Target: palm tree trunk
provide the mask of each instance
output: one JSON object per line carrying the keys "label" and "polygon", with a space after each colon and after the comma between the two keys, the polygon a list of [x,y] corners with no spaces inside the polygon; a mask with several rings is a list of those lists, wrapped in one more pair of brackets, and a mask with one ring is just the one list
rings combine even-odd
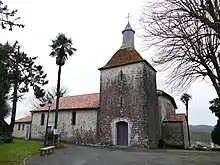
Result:
{"label": "palm tree trunk", "polygon": [[188,138],[189,146],[190,144],[190,135],[189,126],[189,122],[188,113],[189,115],[188,110],[188,102],[186,102],[186,111],[187,119],[186,117],[187,121],[187,126]]}
{"label": "palm tree trunk", "polygon": [[59,65],[58,73],[57,88],[57,92],[56,105],[55,120],[54,130],[55,129],[57,129],[58,115],[59,104],[59,100],[60,94],[59,96],[60,86],[61,72],[61,65]]}

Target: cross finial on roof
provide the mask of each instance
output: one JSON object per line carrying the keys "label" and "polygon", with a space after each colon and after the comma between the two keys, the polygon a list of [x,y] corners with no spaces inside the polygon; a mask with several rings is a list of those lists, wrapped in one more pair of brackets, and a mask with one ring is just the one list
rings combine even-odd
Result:
{"label": "cross finial on roof", "polygon": [[129,18],[131,17],[128,12],[128,16],[126,17],[128,20],[128,24],[129,22]]}

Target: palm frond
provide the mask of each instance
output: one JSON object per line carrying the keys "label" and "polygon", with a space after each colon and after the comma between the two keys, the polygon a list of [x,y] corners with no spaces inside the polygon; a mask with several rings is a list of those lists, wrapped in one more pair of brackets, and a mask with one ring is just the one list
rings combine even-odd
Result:
{"label": "palm frond", "polygon": [[61,58],[64,58],[65,61],[68,57],[69,56],[73,55],[74,51],[76,51],[76,49],[72,47],[72,40],[71,38],[67,38],[64,33],[58,33],[58,34],[55,39],[52,40],[52,44],[50,45],[49,45],[52,49],[52,51],[50,55],[50,56],[55,57],[59,57],[58,61],[60,61]]}
{"label": "palm frond", "polygon": [[77,49],[72,47],[70,49],[73,51],[77,51]]}
{"label": "palm frond", "polygon": [[192,96],[189,94],[185,93],[181,96],[180,100],[185,104],[190,100],[192,99]]}
{"label": "palm frond", "polygon": [[66,49],[66,53],[67,52],[69,56],[73,55],[73,51],[70,49]]}
{"label": "palm frond", "polygon": [[56,56],[56,52],[54,51],[52,51],[49,55],[49,56],[54,57]]}

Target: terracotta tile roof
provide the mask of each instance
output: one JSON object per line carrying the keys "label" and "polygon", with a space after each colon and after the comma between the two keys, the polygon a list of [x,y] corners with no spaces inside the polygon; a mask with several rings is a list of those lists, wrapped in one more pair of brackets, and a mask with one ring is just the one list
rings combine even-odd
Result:
{"label": "terracotta tile roof", "polygon": [[112,57],[104,67],[100,68],[101,69],[109,68],[122,65],[127,64],[143,61],[143,59],[140,55],[135,49],[129,48],[125,48],[123,49],[119,49]]}
{"label": "terracotta tile roof", "polygon": [[[89,94],[81,95],[71,96],[61,97],[59,101],[59,109],[63,110],[66,109],[76,109],[97,108],[99,107],[99,93],[92,93],[94,94]],[[44,106],[32,111],[47,111],[48,109],[47,105]],[[51,110],[55,110],[56,100],[52,100],[52,103]]]}
{"label": "terracotta tile roof", "polygon": [[32,118],[32,116],[25,116],[25,117],[15,120],[15,123],[22,123],[27,122],[31,122]]}
{"label": "terracotta tile roof", "polygon": [[178,114],[171,114],[166,116],[164,120],[164,122],[182,122],[186,120],[186,115],[184,113],[180,113]]}

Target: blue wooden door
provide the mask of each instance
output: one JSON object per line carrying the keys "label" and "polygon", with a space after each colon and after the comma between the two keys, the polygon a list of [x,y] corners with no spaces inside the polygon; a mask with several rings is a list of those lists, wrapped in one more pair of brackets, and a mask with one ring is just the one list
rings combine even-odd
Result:
{"label": "blue wooden door", "polygon": [[30,126],[28,125],[26,125],[25,134],[25,139],[28,140],[29,140],[30,132]]}
{"label": "blue wooden door", "polygon": [[117,125],[117,145],[128,145],[128,123],[124,122],[118,122]]}

